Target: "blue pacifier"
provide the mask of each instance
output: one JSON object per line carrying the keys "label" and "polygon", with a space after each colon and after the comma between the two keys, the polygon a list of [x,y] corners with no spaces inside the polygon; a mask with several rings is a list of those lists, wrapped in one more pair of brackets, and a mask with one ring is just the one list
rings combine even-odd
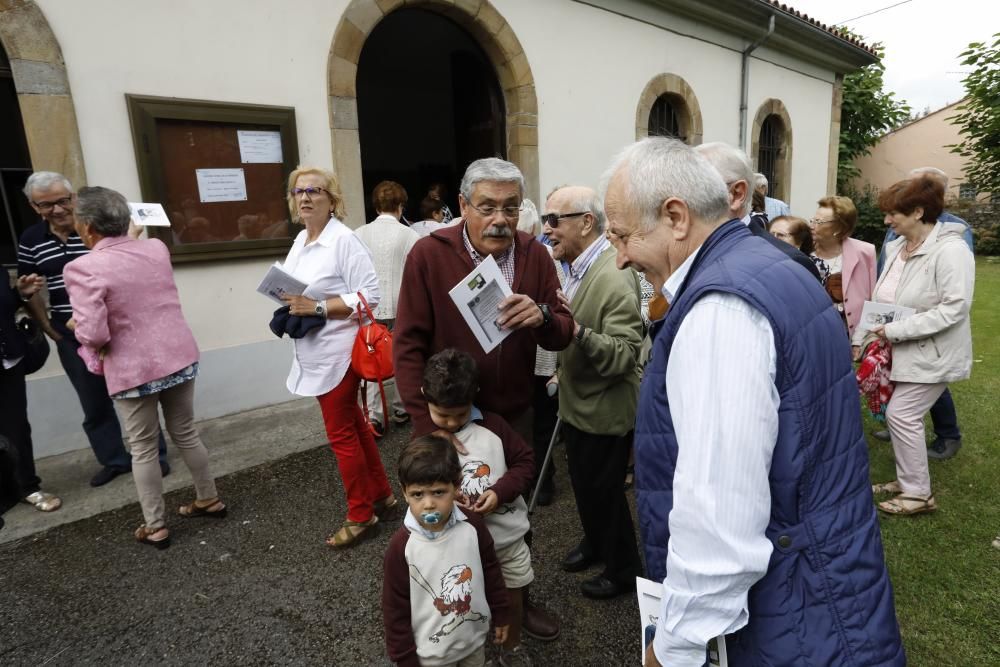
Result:
{"label": "blue pacifier", "polygon": [[435,525],[441,521],[441,512],[437,511],[432,512],[421,512],[421,518],[422,522],[431,525]]}

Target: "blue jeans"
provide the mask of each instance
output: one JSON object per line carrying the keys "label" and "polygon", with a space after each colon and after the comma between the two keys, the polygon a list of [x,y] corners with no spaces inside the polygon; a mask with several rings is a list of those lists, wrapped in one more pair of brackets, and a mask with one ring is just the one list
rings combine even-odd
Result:
{"label": "blue jeans", "polygon": [[954,403],[949,390],[946,388],[944,392],[930,409],[930,413],[932,420],[935,433],[938,438],[943,439],[961,440],[961,434],[957,420],[957,415]]}
{"label": "blue jeans", "polygon": [[[53,321],[53,327],[64,336],[56,345],[61,363],[77,394],[84,413],[83,427],[96,458],[101,465],[123,471],[131,470],[133,460],[123,444],[122,431],[104,377],[90,372],[77,351],[80,346],[73,335],[57,321]],[[158,444],[160,462],[166,461],[166,444],[161,430]]]}

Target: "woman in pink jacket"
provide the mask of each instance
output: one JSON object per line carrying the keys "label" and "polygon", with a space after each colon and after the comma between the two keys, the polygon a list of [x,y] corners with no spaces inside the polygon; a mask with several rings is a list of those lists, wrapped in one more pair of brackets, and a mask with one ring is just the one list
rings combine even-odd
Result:
{"label": "woman in pink jacket", "polygon": [[809,223],[812,233],[814,248],[810,255],[820,274],[823,283],[845,322],[849,335],[853,335],[861,316],[864,302],[871,299],[876,279],[876,256],[874,245],[850,237],[857,223],[857,211],[851,199],[840,196],[831,196],[818,201],[819,208]]}
{"label": "woman in pink jacket", "polygon": [[74,227],[91,252],[65,265],[64,277],[73,310],[73,331],[82,346],[78,351],[92,372],[103,374],[123,423],[133,459],[133,474],[145,521],[134,533],[137,541],[163,549],[170,545],[170,535],[166,527],[161,473],[157,458],[159,428],[158,407],[162,408],[166,427],[194,481],[197,499],[179,509],[180,516],[222,518],[228,510],[217,494],[214,478],[209,471],[208,454],[193,423],[194,381],[198,371],[199,351],[182,313],[167,247],[160,240],[134,240],[127,236],[131,214],[124,196],[105,187],[86,187],[78,191]]}

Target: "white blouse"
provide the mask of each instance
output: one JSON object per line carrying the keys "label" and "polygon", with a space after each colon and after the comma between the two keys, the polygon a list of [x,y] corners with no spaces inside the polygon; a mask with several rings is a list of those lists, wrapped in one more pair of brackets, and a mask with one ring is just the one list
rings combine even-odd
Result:
{"label": "white blouse", "polygon": [[[357,292],[362,292],[373,310],[379,302],[378,280],[369,250],[353,231],[335,218],[331,218],[317,239],[307,245],[305,229],[298,234],[284,264],[284,269],[296,278],[308,284],[303,296],[316,300],[340,297],[348,307],[355,308],[359,302]],[[343,379],[350,364],[352,348],[359,327],[356,313],[347,319],[329,319],[322,328],[313,329],[302,338],[295,339],[292,365],[286,384],[290,392],[301,396],[320,396],[338,386]]]}

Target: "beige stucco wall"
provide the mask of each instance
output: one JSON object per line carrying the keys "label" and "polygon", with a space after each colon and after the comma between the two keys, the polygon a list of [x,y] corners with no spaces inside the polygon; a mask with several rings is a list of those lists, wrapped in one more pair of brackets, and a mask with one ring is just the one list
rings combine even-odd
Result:
{"label": "beige stucco wall", "polygon": [[964,173],[966,159],[950,151],[949,145],[958,143],[960,139],[958,127],[952,124],[948,119],[956,114],[956,106],[961,102],[956,102],[886,135],[873,147],[870,155],[854,161],[862,174],[854,184],[860,188],[868,184],[880,189],[906,178],[910,170],[917,167],[935,167],[943,170],[950,176],[948,197],[957,197],[960,185],[965,182]]}

